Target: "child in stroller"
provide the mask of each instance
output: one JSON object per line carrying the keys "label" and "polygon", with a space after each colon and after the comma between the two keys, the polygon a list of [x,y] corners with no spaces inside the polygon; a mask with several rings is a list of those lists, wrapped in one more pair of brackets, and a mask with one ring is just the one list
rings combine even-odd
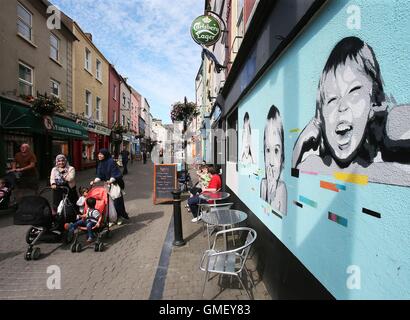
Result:
{"label": "child in stroller", "polygon": [[0,179],[0,210],[3,210],[8,209],[10,199],[10,195],[11,191],[7,185],[7,183],[5,179]]}
{"label": "child in stroller", "polygon": [[16,205],[15,200],[13,202],[12,197],[12,192],[15,187],[17,179],[17,178],[14,173],[7,173],[4,177],[0,179],[0,210],[4,212],[9,212],[9,209],[15,210],[16,209]]}
{"label": "child in stroller", "polygon": [[92,230],[94,227],[99,228],[102,216],[100,212],[95,208],[96,204],[96,199],[92,197],[86,198],[86,203],[88,208],[80,217],[75,223],[65,224],[65,229],[68,229],[68,233],[73,233],[76,228],[81,227],[86,227],[88,236],[87,242],[90,243],[92,242],[94,237]]}
{"label": "child in stroller", "polygon": [[[83,214],[81,220],[79,220],[74,224],[66,224],[65,229],[70,231],[72,235],[74,233],[74,239],[71,248],[71,252],[82,252],[82,245],[79,241],[79,237],[82,231],[86,231],[88,235],[87,242],[90,243],[95,239],[94,250],[101,253],[104,249],[104,244],[102,241],[102,237],[105,233],[109,238],[110,232],[109,220],[116,221],[116,212],[107,190],[105,186],[95,186],[88,190]],[[79,232],[73,233],[77,229]]]}

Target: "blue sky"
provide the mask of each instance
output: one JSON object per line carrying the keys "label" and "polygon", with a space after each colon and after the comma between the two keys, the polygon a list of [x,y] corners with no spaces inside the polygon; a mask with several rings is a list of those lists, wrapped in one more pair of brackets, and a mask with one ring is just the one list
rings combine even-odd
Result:
{"label": "blue sky", "polygon": [[198,16],[204,13],[204,0],[180,0],[174,1],[162,0],[52,0],[50,1],[79,24],[84,32],[90,32],[93,36],[93,41],[99,49],[123,77],[128,77],[130,84],[150,102],[152,116],[162,119],[164,123],[170,123],[170,108],[172,103],[183,100],[185,95],[191,101],[195,101],[195,78],[200,65],[200,46],[193,41],[190,35],[190,24]]}

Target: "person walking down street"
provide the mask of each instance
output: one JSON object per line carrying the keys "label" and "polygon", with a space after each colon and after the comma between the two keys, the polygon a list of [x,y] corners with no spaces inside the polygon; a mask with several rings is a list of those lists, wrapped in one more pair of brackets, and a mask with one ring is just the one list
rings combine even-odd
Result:
{"label": "person walking down street", "polygon": [[37,159],[35,155],[31,150],[29,144],[25,143],[20,146],[20,152],[16,153],[14,160],[12,163],[12,169],[8,172],[14,172],[17,177],[17,184],[16,197],[18,201],[23,195],[25,190],[30,190],[36,194],[38,190],[39,186],[39,180],[38,173],[36,167]]}
{"label": "person walking down street", "polygon": [[128,165],[129,157],[130,154],[128,150],[124,147],[120,154],[121,156],[122,163],[123,167],[123,175],[124,175],[128,174],[128,170],[127,165]]}
{"label": "person walking down street", "polygon": [[147,156],[146,151],[143,151],[142,154],[143,160],[143,164],[146,164],[147,160]]}
{"label": "person walking down street", "polygon": [[55,214],[59,205],[64,195],[67,190],[64,188],[57,188],[60,187],[65,187],[69,188],[68,193],[68,197],[71,203],[75,205],[78,199],[78,196],[76,188],[75,173],[75,167],[70,166],[65,155],[61,154],[56,156],[55,163],[55,167],[52,168],[50,176],[50,184],[53,191],[53,204],[52,209]]}
{"label": "person walking down street", "polygon": [[111,184],[118,185],[121,189],[121,196],[113,200],[114,204],[118,217],[117,224],[122,224],[124,219],[130,219],[126,211],[122,191],[125,187],[123,179],[121,172],[119,168],[112,158],[108,150],[102,148],[98,154],[99,161],[97,171],[97,176],[94,180],[90,182],[90,185],[102,181],[106,182],[109,186]]}

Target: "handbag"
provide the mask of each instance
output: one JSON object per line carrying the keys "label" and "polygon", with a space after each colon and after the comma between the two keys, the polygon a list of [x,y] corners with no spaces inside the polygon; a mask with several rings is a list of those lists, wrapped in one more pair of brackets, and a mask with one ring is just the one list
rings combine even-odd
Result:
{"label": "handbag", "polygon": [[109,192],[110,197],[114,200],[121,197],[122,195],[120,186],[117,184],[111,184],[111,186]]}

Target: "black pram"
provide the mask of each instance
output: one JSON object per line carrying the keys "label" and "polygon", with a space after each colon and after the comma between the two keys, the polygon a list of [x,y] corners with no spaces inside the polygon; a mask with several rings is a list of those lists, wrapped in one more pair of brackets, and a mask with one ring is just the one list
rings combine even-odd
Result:
{"label": "black pram", "polygon": [[72,222],[76,220],[77,210],[76,206],[70,202],[67,195],[68,191],[68,187],[58,187],[60,188],[64,188],[66,192],[63,197],[61,208],[56,215],[53,216],[49,201],[40,195],[46,191],[52,190],[49,188],[45,188],[41,190],[38,196],[31,196],[23,197],[20,201],[17,209],[14,215],[14,225],[31,225],[26,234],[26,241],[29,246],[24,256],[26,260],[37,260],[40,255],[40,248],[38,247],[34,248],[38,241],[43,240],[47,236],[48,239],[52,238],[54,240],[62,241],[65,243],[69,243],[73,240],[68,238],[69,234],[64,230],[64,224]]}

